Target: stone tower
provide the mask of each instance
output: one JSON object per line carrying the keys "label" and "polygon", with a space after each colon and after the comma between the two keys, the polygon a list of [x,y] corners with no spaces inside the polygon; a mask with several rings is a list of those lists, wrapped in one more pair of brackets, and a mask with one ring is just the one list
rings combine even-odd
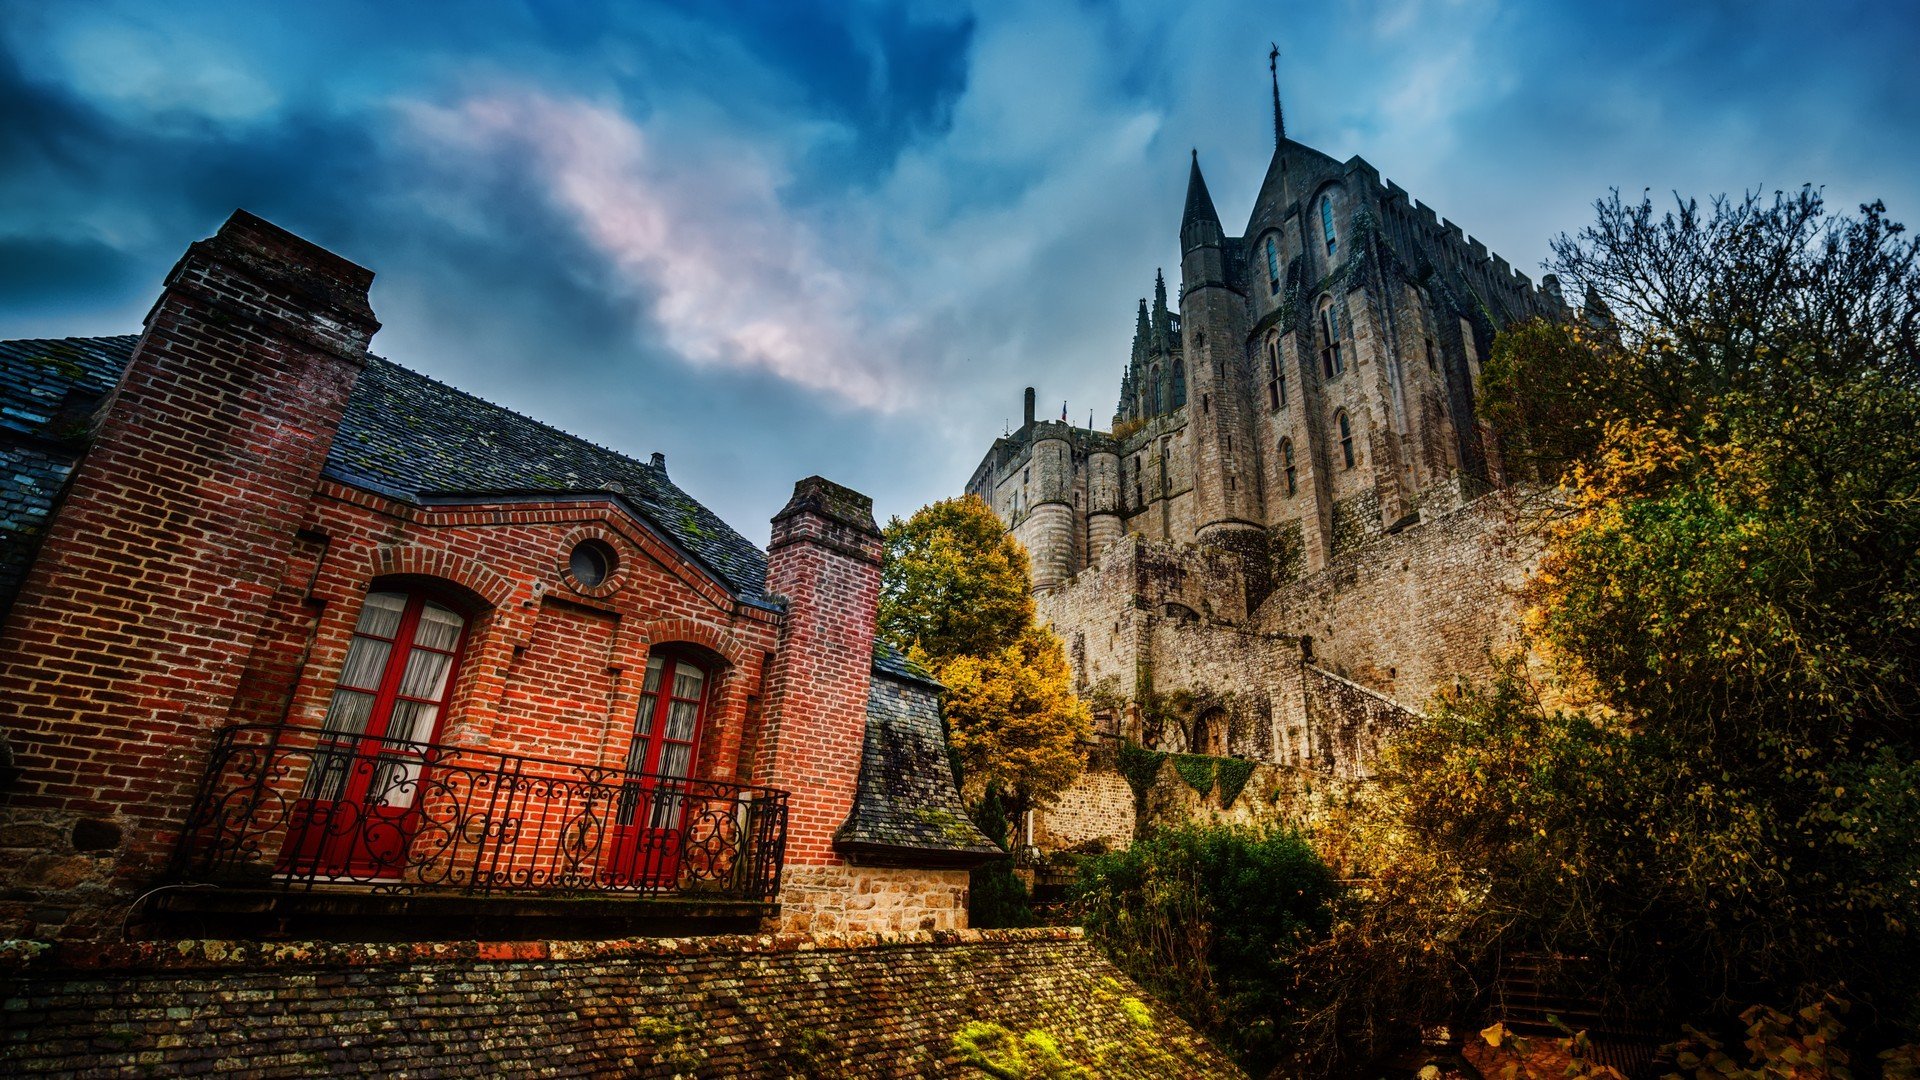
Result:
{"label": "stone tower", "polygon": [[1180,231],[1183,261],[1180,303],[1184,353],[1189,360],[1189,444],[1194,482],[1194,538],[1197,543],[1229,550],[1243,559],[1250,573],[1246,606],[1250,610],[1264,595],[1267,544],[1260,488],[1259,458],[1254,444],[1247,358],[1247,306],[1242,269],[1245,259],[1241,245],[1227,240],[1194,152],[1191,164],[1186,204]]}

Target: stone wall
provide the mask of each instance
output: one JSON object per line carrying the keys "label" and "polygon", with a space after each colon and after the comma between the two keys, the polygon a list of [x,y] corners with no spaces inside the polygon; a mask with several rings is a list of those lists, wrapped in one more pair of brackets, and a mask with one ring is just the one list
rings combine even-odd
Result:
{"label": "stone wall", "polygon": [[240,1072],[261,1077],[355,1074],[460,1076],[540,1075],[697,1078],[978,1076],[954,1044],[968,1022],[1000,1023],[1017,1035],[1037,1028],[1056,1038],[1064,1054],[1103,1077],[1237,1077],[1241,1072],[1162,1006],[1147,998],[1073,929],[904,934],[369,946],[195,942],[117,946],[68,945],[0,954],[0,1062],[14,1075],[190,1075]]}
{"label": "stone wall", "polygon": [[1278,588],[1256,613],[1255,624],[1269,631],[1309,636],[1315,664],[1408,705],[1417,706],[1459,678],[1481,678],[1491,673],[1490,654],[1513,644],[1519,627],[1518,589],[1539,556],[1538,539],[1511,526],[1510,504],[1497,494],[1356,546],[1323,570]]}
{"label": "stone wall", "polygon": [[1057,851],[1095,847],[1107,850],[1124,847],[1132,841],[1135,825],[1135,799],[1127,780],[1117,770],[1110,754],[1092,754],[1088,765],[1072,785],[1049,804],[1036,810],[1031,842],[1042,850]]}
{"label": "stone wall", "polygon": [[967,870],[875,867],[838,865],[788,867],[782,879],[780,930],[787,932],[886,932],[965,929],[969,875]]}

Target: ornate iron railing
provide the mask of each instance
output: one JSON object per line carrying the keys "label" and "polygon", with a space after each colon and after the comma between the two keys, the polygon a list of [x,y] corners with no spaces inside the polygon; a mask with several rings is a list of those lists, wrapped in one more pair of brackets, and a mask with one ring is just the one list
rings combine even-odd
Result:
{"label": "ornate iron railing", "polygon": [[296,889],[345,884],[376,892],[681,895],[768,902],[777,897],[787,824],[786,792],[718,781],[660,776],[465,747],[352,736],[312,729],[277,726],[236,726],[217,732],[209,764],[170,865],[171,880]]}

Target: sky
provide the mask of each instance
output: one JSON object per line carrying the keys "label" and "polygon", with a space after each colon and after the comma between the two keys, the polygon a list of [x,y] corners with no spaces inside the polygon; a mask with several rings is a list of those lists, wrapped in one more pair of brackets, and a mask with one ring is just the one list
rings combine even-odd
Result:
{"label": "sky", "polygon": [[1020,422],[1022,388],[1038,386],[1042,413],[1109,425],[1140,298],[1161,266],[1174,272],[1189,150],[1196,149],[1223,218],[1237,232],[1273,149],[1267,46],[1276,42],[1289,136],[1343,160],[1356,154],[1535,278],[1553,236],[1580,228],[1609,189],[1698,196],[1819,184],[1837,209],[1880,197],[1896,220],[1920,222],[1920,5],[1707,0],[1210,2],[842,3],[511,2],[0,3],[0,338],[135,333],[175,258],[242,206],[374,270],[378,354],[634,457],[663,451],[673,479],[758,543],[798,478],[817,473],[874,496],[880,519],[959,492],[995,437]]}

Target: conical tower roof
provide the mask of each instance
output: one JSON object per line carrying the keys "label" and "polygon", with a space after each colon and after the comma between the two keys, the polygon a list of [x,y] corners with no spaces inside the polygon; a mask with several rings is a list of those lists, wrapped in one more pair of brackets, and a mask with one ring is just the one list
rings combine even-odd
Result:
{"label": "conical tower roof", "polygon": [[1211,224],[1218,229],[1220,221],[1197,160],[1197,148],[1193,153],[1187,197],[1182,226],[1183,236],[1192,225]]}

